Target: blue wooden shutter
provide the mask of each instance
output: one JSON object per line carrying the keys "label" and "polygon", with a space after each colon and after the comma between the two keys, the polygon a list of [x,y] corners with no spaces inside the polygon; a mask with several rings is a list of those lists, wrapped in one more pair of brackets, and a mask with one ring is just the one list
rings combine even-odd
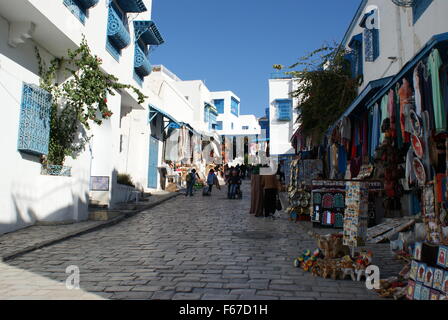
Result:
{"label": "blue wooden shutter", "polygon": [[47,155],[48,153],[50,126],[50,116],[52,101],[51,95],[46,91],[34,85],[28,84],[24,84],[23,86],[21,107],[19,128],[18,145],[18,149],[19,151],[36,155]]}

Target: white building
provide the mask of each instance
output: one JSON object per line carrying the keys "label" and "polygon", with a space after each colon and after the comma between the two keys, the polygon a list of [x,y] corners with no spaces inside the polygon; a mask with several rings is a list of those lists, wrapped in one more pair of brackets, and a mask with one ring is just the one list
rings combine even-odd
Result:
{"label": "white building", "polygon": [[[0,128],[2,152],[2,163],[5,169],[0,184],[0,202],[3,212],[0,218],[0,234],[16,230],[35,223],[50,223],[73,222],[87,219],[89,202],[104,204],[111,208],[130,199],[135,189],[117,183],[117,174],[130,174],[137,189],[141,191],[160,189],[160,169],[165,152],[167,134],[175,130],[189,130],[187,136],[200,142],[194,144],[202,147],[201,133],[209,137],[214,135],[213,131],[204,131],[209,127],[196,116],[202,112],[189,102],[176,86],[176,76],[167,70],[162,74],[156,71],[149,77],[151,70],[149,47],[163,43],[163,39],[151,17],[152,0],[69,0],[51,1],[29,0],[0,0],[0,98],[5,106]],[[41,156],[47,154],[49,131],[49,100],[44,92],[38,88],[40,78],[35,46],[47,63],[55,57],[65,57],[68,49],[77,49],[84,35],[92,53],[102,59],[102,70],[117,77],[119,82],[137,87],[148,97],[144,104],[139,104],[136,94],[132,90],[122,89],[107,97],[107,104],[113,115],[99,126],[93,124],[87,134],[92,136],[84,151],[75,158],[66,157],[64,165],[68,167],[65,175],[49,175],[42,171]],[[28,114],[32,106],[41,117]],[[23,141],[32,147],[24,146]]]}
{"label": "white building", "polygon": [[363,91],[371,81],[395,75],[430,41],[433,36],[448,32],[448,21],[445,16],[448,9],[448,1],[442,0],[415,0],[411,6],[400,6],[389,0],[363,0],[356,13],[343,38],[342,45],[353,52],[352,59],[354,63],[353,68],[354,75],[362,75],[362,83],[358,92]]}
{"label": "white building", "polygon": [[298,114],[297,109],[298,102],[297,98],[292,98],[290,93],[297,89],[297,82],[291,77],[274,73],[269,80],[269,132],[270,130],[269,153],[270,157],[295,155],[295,151],[290,142],[293,135],[299,127],[297,123]]}

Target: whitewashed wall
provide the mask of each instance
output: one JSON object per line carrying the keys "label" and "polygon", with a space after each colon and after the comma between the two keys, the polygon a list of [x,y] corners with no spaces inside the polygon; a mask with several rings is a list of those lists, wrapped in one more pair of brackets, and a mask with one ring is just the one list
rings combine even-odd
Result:
{"label": "whitewashed wall", "polygon": [[295,151],[291,144],[290,139],[298,127],[296,123],[297,116],[297,112],[295,108],[297,105],[297,99],[293,99],[292,121],[280,121],[276,120],[276,109],[275,100],[280,99],[290,99],[290,92],[294,91],[297,87],[297,83],[291,79],[269,79],[269,111],[270,117],[269,121],[270,129],[270,155],[294,154]]}

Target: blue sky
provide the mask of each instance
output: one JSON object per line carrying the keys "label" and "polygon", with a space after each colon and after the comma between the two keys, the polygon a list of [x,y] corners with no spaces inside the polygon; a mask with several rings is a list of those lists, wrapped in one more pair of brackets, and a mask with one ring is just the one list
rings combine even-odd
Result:
{"label": "blue sky", "polygon": [[341,41],[359,5],[361,0],[185,0],[153,0],[152,16],[165,40],[164,44],[158,47],[152,52],[150,57],[152,64],[162,64],[179,76],[182,80],[203,80],[211,91],[231,90],[241,98],[241,114],[254,114],[258,117],[264,115],[264,110],[268,105],[268,80],[274,64],[291,65],[300,57],[320,47],[324,42]]}

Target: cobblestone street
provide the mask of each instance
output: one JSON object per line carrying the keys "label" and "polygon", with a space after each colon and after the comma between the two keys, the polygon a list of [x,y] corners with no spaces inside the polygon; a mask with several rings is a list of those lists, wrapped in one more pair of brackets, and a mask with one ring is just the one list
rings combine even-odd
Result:
{"label": "cobblestone street", "polygon": [[[244,200],[226,200],[224,187],[220,192],[214,189],[211,197],[204,197],[198,192],[192,197],[187,198],[182,195],[112,226],[67,240],[17,257],[4,263],[15,269],[19,268],[54,281],[65,282],[68,276],[65,272],[67,265],[77,265],[80,270],[80,284],[82,291],[107,299],[286,299],[378,299],[377,293],[367,291],[364,282],[340,281],[318,278],[293,267],[293,260],[304,249],[315,249],[315,240],[310,237],[305,226],[288,221],[286,217],[274,220],[255,217],[249,214],[250,198],[249,181],[243,185]],[[22,273],[15,272],[10,277],[7,285],[0,279],[0,297],[11,296],[13,291],[15,297],[29,298],[26,284],[22,281],[12,281],[16,277],[22,277]],[[83,299],[89,297],[83,293]],[[21,283],[15,288],[14,283]]]}

